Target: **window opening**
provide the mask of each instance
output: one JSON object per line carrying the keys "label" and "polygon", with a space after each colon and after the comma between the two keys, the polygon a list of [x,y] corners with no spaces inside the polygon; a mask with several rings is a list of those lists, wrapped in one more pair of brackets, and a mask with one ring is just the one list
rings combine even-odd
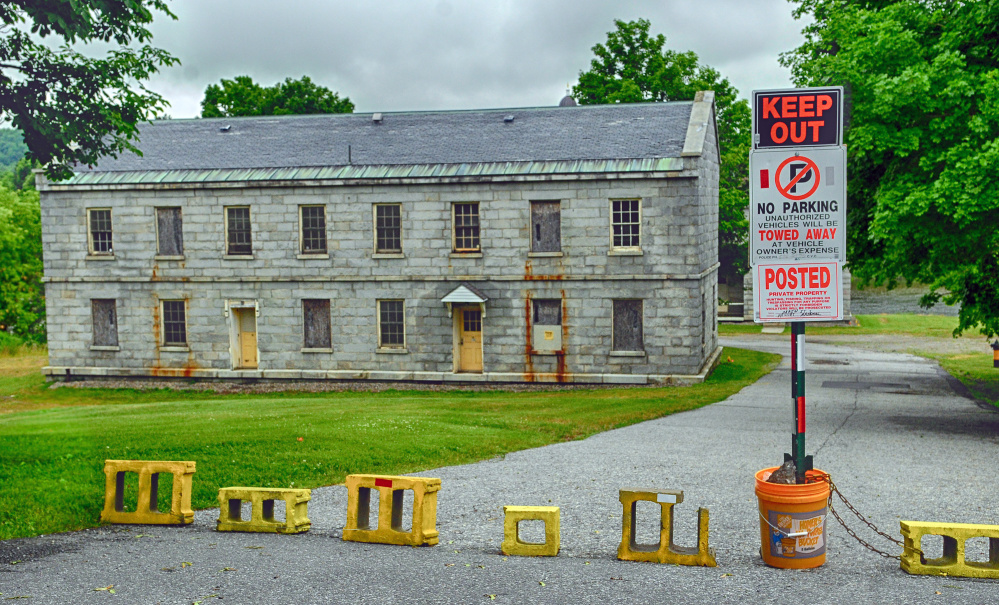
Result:
{"label": "window opening", "polygon": [[249,207],[231,207],[226,209],[227,221],[227,254],[232,255],[248,255],[252,254],[252,243],[251,234],[250,211]]}
{"label": "window opening", "polygon": [[616,248],[636,248],[640,246],[640,200],[612,200],[612,245]]}

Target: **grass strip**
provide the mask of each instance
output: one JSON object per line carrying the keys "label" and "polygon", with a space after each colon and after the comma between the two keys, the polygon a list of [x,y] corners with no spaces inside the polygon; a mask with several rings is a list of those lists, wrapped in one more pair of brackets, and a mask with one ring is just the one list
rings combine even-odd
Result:
{"label": "grass strip", "polygon": [[999,368],[993,368],[993,353],[951,354],[942,354],[930,352],[916,351],[919,355],[937,360],[943,369],[962,382],[969,390],[974,397],[999,407]]}
{"label": "grass strip", "polygon": [[407,391],[230,395],[162,390],[143,392],[124,389],[41,389],[32,375],[11,376],[0,373],[0,390],[42,405],[41,397],[76,397],[78,404],[0,414],[0,540],[96,526],[103,503],[104,459],[196,460],[193,494],[194,508],[215,507],[218,488],[227,486],[314,487],[341,483],[346,475],[355,472],[398,474],[486,459],[518,450],[587,437],[592,434],[699,407],[724,399],[768,373],[781,358],[776,355],[727,347],[717,368],[705,383],[688,387],[602,389],[543,392]]}

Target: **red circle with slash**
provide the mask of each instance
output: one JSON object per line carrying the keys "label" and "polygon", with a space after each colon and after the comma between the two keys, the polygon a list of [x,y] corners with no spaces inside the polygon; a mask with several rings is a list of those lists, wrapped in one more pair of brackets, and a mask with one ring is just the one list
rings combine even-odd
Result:
{"label": "red circle with slash", "polygon": [[[777,188],[784,197],[791,200],[801,200],[810,196],[815,192],[819,185],[820,179],[820,174],[817,166],[813,160],[803,156],[793,156],[783,161],[776,170],[775,181]],[[781,182],[781,175],[784,168],[791,162],[796,160],[805,162],[806,168],[795,175],[785,187]],[[799,195],[789,193],[790,189],[809,172],[813,172],[815,176],[812,186],[806,193]]]}

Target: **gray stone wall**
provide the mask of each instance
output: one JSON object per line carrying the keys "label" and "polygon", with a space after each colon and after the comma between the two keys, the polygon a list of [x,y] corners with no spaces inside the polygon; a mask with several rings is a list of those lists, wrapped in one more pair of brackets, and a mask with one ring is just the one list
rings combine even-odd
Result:
{"label": "gray stone wall", "polygon": [[[713,151],[696,160],[699,178],[625,178],[605,180],[547,180],[470,184],[464,183],[184,189],[178,187],[89,191],[42,191],[42,214],[47,286],[50,364],[55,367],[100,368],[227,370],[233,368],[226,300],[257,300],[259,361],[261,370],[365,370],[443,372],[453,371],[453,325],[441,298],[465,280],[489,296],[483,330],[483,371],[529,375],[533,373],[696,374],[717,345],[714,307],[717,249],[717,158]],[[529,308],[532,297],[564,300],[564,356],[529,354]],[[645,356],[621,356],[611,353],[612,300],[618,297],[643,299]],[[616,255],[610,251],[610,199],[642,198],[642,255]],[[530,255],[530,200],[561,200],[562,256]],[[405,299],[407,348],[404,354],[377,351],[376,299]],[[374,253],[373,203],[402,203],[403,257],[379,258]],[[482,253],[464,256],[451,253],[451,203],[480,202]],[[332,352],[303,352],[303,298],[331,299]],[[224,206],[249,205],[253,232],[253,259],[224,259]],[[299,205],[325,205],[329,257],[310,259],[299,258]],[[156,259],[156,207],[182,207],[184,259]],[[92,351],[91,298],[117,299],[120,350]],[[159,300],[187,299],[188,351],[160,348]],[[112,208],[114,254],[111,260],[88,258],[86,208]]]}

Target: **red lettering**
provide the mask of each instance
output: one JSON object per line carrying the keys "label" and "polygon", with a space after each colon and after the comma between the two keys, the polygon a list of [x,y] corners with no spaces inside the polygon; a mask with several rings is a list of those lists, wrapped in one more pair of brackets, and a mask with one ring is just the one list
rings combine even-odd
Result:
{"label": "red lettering", "polygon": [[794,270],[792,269],[788,274],[788,286],[791,290],[797,288],[797,278]]}
{"label": "red lettering", "polygon": [[824,121],[808,121],[807,125],[812,128],[812,142],[819,142],[819,128],[824,125]]}
{"label": "red lettering", "polygon": [[787,276],[784,268],[779,268],[776,273],[776,284],[779,289],[783,290],[786,285]]}
{"label": "red lettering", "polygon": [[799,108],[798,117],[804,118],[809,117],[815,117],[813,106],[814,106],[814,95],[804,95],[799,98]]}
{"label": "red lettering", "polygon": [[793,118],[797,117],[797,110],[796,106],[797,102],[797,97],[783,97],[781,101],[781,118]]}
{"label": "red lettering", "polygon": [[769,289],[771,285],[775,280],[775,274],[774,270],[770,269],[765,269],[765,289]]}
{"label": "red lettering", "polygon": [[809,287],[814,289],[819,287],[819,274],[818,267],[811,267],[808,271],[808,281]]}
{"label": "red lettering", "polygon": [[799,274],[802,287],[805,287],[806,279],[808,271],[808,267],[798,267],[797,270]]}
{"label": "red lettering", "polygon": [[776,105],[780,98],[779,96],[769,98],[765,97],[763,99],[763,119],[767,119],[771,113],[773,118],[781,118],[776,109]]}
{"label": "red lettering", "polygon": [[821,287],[825,288],[829,286],[831,282],[831,273],[828,267],[821,267],[820,272],[820,279]]}
{"label": "red lettering", "polygon": [[799,126],[799,122],[791,122],[791,140],[795,143],[800,143],[804,141],[806,134],[806,128],[805,123],[800,123],[801,129],[800,136],[797,132],[797,126]]}
{"label": "red lettering", "polygon": [[833,105],[833,101],[830,95],[818,95],[817,98],[816,117],[822,117],[823,111],[830,109]]}
{"label": "red lettering", "polygon": [[[773,124],[771,131],[771,138],[774,142],[779,144],[784,142],[788,136],[788,130],[786,125],[782,122],[777,122]],[[777,134],[779,129],[783,131],[783,133],[779,135]]]}

